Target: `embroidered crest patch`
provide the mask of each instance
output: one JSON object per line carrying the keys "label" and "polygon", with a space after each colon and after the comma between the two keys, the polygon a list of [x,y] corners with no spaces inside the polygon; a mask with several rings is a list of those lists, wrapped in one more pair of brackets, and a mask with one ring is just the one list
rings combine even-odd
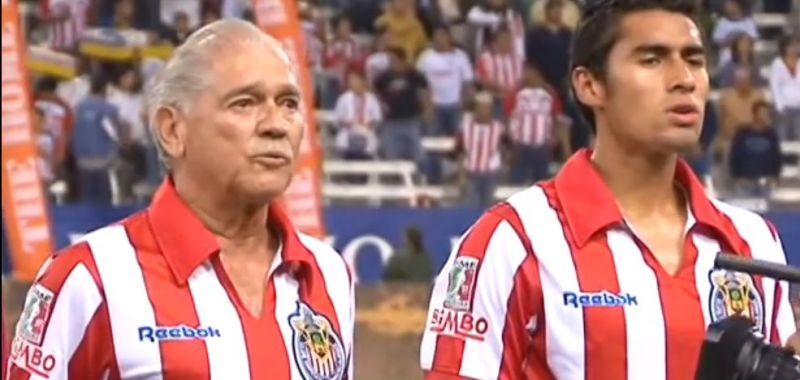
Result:
{"label": "embroidered crest patch", "polygon": [[728,317],[736,315],[748,318],[754,323],[754,330],[763,334],[764,320],[764,308],[762,298],[751,275],[743,273],[724,270],[712,270],[709,275],[709,280],[711,284],[711,292],[709,300],[709,313],[712,323]]}
{"label": "embroidered crest patch", "polygon": [[460,311],[469,311],[473,295],[479,260],[472,257],[457,257],[454,262],[449,274],[448,283],[448,287],[444,303],[444,307],[450,309]]}
{"label": "embroidered crest patch", "polygon": [[18,335],[27,341],[36,345],[41,345],[43,339],[46,326],[51,312],[54,293],[40,284],[37,283],[32,286],[29,291],[26,299],[24,309],[20,317],[18,328]]}
{"label": "embroidered crest patch", "polygon": [[293,331],[293,352],[296,363],[302,375],[305,380],[337,380],[342,378],[345,370],[346,364],[345,354],[342,342],[327,317],[317,313],[306,304],[298,301],[296,311],[289,316],[289,323]]}

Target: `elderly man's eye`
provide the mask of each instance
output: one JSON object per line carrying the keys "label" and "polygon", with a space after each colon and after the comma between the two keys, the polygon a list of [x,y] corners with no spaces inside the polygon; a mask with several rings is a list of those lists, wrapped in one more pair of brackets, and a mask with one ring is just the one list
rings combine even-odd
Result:
{"label": "elderly man's eye", "polygon": [[279,100],[279,104],[282,106],[288,107],[289,108],[295,110],[299,108],[299,100],[294,98],[284,98]]}
{"label": "elderly man's eye", "polygon": [[251,107],[255,105],[256,105],[256,101],[254,99],[250,98],[244,98],[236,100],[235,101],[231,103],[231,107],[234,108],[239,109],[243,109]]}

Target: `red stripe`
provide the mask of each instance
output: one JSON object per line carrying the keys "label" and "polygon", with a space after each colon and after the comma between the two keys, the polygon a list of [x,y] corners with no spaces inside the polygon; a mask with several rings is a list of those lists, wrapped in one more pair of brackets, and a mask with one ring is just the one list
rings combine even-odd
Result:
{"label": "red stripe", "polygon": [[84,337],[68,364],[68,378],[73,379],[85,378],[97,379],[102,378],[104,371],[108,368],[118,378],[119,371],[117,367],[110,323],[110,317],[108,311],[107,305],[104,301],[99,307],[88,326]]}
{"label": "red stripe", "polygon": [[[131,243],[135,250],[138,263],[140,266],[149,300],[153,308],[157,326],[177,326],[184,324],[194,327],[201,327],[189,286],[180,287],[172,286],[174,281],[165,257],[160,251],[151,231],[146,214],[140,214],[125,222],[126,231]],[[177,379],[188,371],[200,378],[207,378],[211,375],[205,341],[200,339],[189,340],[164,340],[159,343],[161,356],[163,378],[166,380]]]}
{"label": "red stripe", "polygon": [[[584,308],[585,378],[589,380],[596,379],[627,379],[627,335],[624,311],[622,308],[595,308]],[[607,291],[619,294],[620,289],[616,273],[616,268],[605,235],[591,240],[582,248],[578,248],[568,229],[564,228],[564,233],[572,254],[580,290],[584,292],[596,292]],[[556,204],[555,187],[553,181],[544,185],[545,192],[562,225],[566,225],[564,215]]]}
{"label": "red stripe", "polygon": [[782,287],[779,282],[775,282],[775,288],[774,293],[775,297],[773,305],[772,316],[770,323],[771,328],[770,335],[769,339],[771,344],[779,346],[783,346],[783,340],[778,330],[778,314],[781,305],[780,300],[783,292]]}
{"label": "red stripe", "polygon": [[[480,275],[481,261],[486,253],[487,248],[495,230],[502,220],[496,214],[488,213],[480,218],[464,238],[458,250],[456,257],[472,257],[479,260],[474,283],[477,284]],[[453,373],[459,373],[463,356],[464,347],[465,341],[455,337],[442,335],[438,335],[432,367],[432,372]],[[470,312],[472,308],[470,305]]]}
{"label": "red stripe", "polygon": [[[498,378],[507,379],[554,379],[546,359],[546,339],[545,316],[538,265],[530,240],[516,211],[507,202],[494,207],[491,212],[498,214],[513,228],[522,243],[527,255],[525,260],[521,264],[514,276],[514,286],[507,303],[507,312],[503,336],[503,358]],[[535,319],[537,326],[532,338],[527,328],[531,318]]]}

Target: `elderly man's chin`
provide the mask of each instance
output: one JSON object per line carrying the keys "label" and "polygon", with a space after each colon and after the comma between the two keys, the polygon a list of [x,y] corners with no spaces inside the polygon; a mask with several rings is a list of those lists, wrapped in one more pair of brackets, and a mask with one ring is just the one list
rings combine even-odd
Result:
{"label": "elderly man's chin", "polygon": [[281,196],[289,186],[292,176],[292,171],[285,169],[266,172],[254,173],[242,180],[238,186],[242,196],[256,202],[262,202],[267,203]]}

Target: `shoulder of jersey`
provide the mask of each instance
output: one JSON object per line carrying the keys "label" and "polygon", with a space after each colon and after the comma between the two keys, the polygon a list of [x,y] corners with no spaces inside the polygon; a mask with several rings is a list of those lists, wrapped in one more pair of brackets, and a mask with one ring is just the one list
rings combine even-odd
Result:
{"label": "shoulder of jersey", "polygon": [[330,268],[323,264],[333,262],[342,264],[342,270],[347,271],[345,262],[342,256],[332,247],[328,244],[317,238],[298,232],[298,236],[302,244],[313,254],[317,261],[318,265],[324,270],[335,270],[334,268]]}

